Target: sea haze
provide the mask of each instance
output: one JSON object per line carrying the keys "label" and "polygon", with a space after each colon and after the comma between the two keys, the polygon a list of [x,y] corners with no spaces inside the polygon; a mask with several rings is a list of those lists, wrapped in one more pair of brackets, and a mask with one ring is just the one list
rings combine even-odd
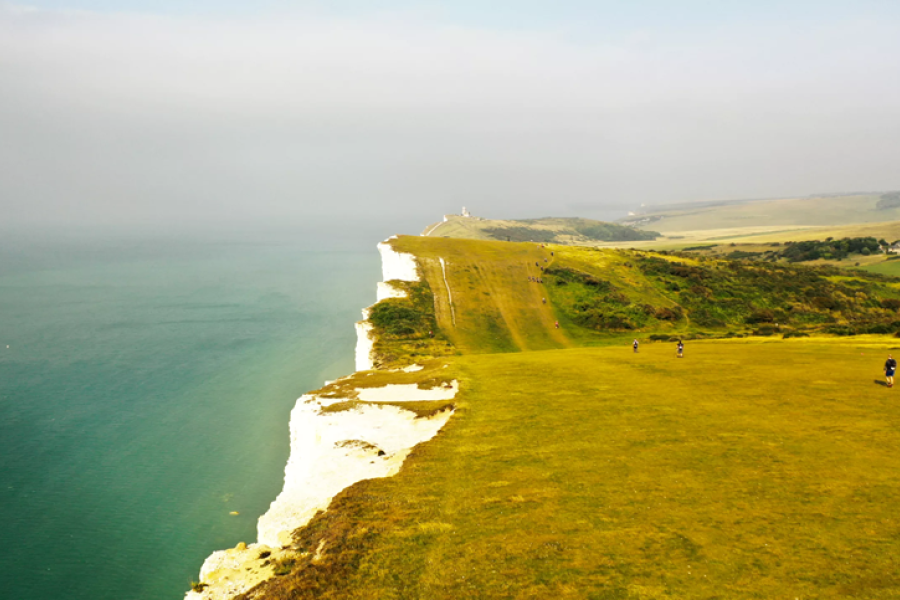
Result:
{"label": "sea haze", "polygon": [[288,418],[295,400],[304,392],[353,369],[354,327],[362,307],[372,303],[381,267],[371,232],[355,233],[344,226],[340,240],[316,234],[156,235],[105,237],[70,235],[6,237],[0,245],[0,523],[0,589],[4,598],[120,600],[181,598],[207,555],[216,550],[255,540],[255,522],[280,490],[289,447]]}

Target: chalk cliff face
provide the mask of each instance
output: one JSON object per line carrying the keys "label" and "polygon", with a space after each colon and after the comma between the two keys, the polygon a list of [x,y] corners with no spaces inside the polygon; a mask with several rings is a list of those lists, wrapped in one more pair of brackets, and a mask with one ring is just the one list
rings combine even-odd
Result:
{"label": "chalk cliff face", "polygon": [[368,321],[369,314],[367,309],[363,309],[363,320],[356,323],[355,326],[357,334],[357,343],[355,353],[355,367],[357,371],[366,371],[374,368],[373,360],[374,340],[372,336],[373,327]]}
{"label": "chalk cliff face", "polygon": [[[285,471],[285,487],[258,522],[258,543],[213,553],[205,562],[200,573],[203,590],[187,592],[187,600],[223,600],[244,592],[273,576],[274,561],[290,557],[294,551],[290,547],[292,533],[309,522],[318,511],[326,509],[335,495],[352,484],[365,479],[390,476],[397,473],[414,446],[435,436],[453,414],[452,406],[423,418],[401,407],[405,401],[451,400],[459,388],[455,381],[430,389],[421,389],[416,385],[389,385],[378,388],[353,387],[365,374],[358,374],[333,382],[342,393],[308,394],[298,399],[290,419],[291,452]],[[420,281],[415,256],[394,251],[389,240],[377,245],[382,257],[384,281],[378,284],[378,300],[404,296],[405,292],[390,285],[391,281]],[[357,323],[356,367],[359,372],[372,369],[373,330],[367,319],[371,307],[363,310],[364,320]],[[421,368],[414,366],[401,370],[410,374]]]}
{"label": "chalk cliff face", "polygon": [[[382,258],[383,281],[377,284],[377,302],[390,298],[398,298],[405,297],[406,293],[390,284],[391,281],[398,281],[415,282],[420,280],[417,264],[413,255],[395,251],[391,245],[390,239],[376,245]],[[374,343],[372,336],[372,326],[368,322],[370,307],[362,310],[363,320],[356,323],[357,341],[355,356],[355,366],[357,371],[371,370],[374,366],[372,355]]]}
{"label": "chalk cliff face", "polygon": [[388,238],[390,239],[378,244],[378,249],[381,254],[382,259],[383,281],[399,280],[412,282],[420,280],[418,269],[415,258],[412,254],[399,252],[395,251],[391,245],[389,240],[395,238]]}
{"label": "chalk cliff face", "polygon": [[291,416],[291,453],[285,472],[285,488],[258,522],[258,542],[273,547],[282,547],[291,544],[291,532],[307,523],[317,511],[326,509],[334,495],[357,481],[396,474],[414,445],[433,437],[449,419],[450,411],[445,411],[428,418],[416,418],[416,414],[396,406],[373,404],[335,413],[323,412],[322,408],[347,399],[322,398],[314,396],[304,396],[298,402]]}

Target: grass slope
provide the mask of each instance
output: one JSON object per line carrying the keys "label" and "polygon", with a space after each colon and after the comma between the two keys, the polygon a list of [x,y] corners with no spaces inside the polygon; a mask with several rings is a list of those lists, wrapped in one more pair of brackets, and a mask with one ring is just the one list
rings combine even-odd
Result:
{"label": "grass slope", "polygon": [[298,547],[309,552],[293,572],[247,598],[459,599],[464,598],[888,598],[900,595],[900,521],[893,510],[900,497],[900,475],[895,456],[900,443],[900,409],[893,392],[875,384],[886,347],[854,341],[839,343],[795,343],[703,342],[688,345],[685,359],[675,359],[672,344],[645,345],[637,356],[624,346],[457,358],[454,363],[466,387],[459,414],[435,440],[420,447],[397,478],[364,482],[345,492],[297,538]]}
{"label": "grass slope", "polygon": [[[542,303],[547,294],[545,286],[529,281],[529,277],[540,277],[540,267],[552,265],[550,250],[528,243],[509,243],[403,236],[394,243],[396,250],[415,254],[433,293],[438,324],[442,333],[463,353],[505,352],[566,347],[572,344],[564,332],[553,327],[557,317],[551,306]],[[444,269],[439,263],[442,257],[445,261]],[[453,301],[453,312],[449,300],[451,293]]]}
{"label": "grass slope", "polygon": [[[700,330],[713,333],[758,331],[762,324],[780,333],[854,328],[858,332],[890,333],[900,329],[900,319],[895,306],[900,298],[900,283],[873,275],[848,278],[833,268],[812,269],[793,265],[737,262],[719,259],[655,254],[608,249],[402,236],[395,244],[398,250],[416,254],[433,293],[439,330],[462,354],[546,349],[606,343],[609,338],[633,332],[692,336]],[[455,310],[450,311],[448,285]]]}

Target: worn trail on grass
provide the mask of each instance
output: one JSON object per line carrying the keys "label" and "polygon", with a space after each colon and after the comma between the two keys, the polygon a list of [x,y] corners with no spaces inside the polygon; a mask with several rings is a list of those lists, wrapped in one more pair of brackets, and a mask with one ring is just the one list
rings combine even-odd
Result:
{"label": "worn trail on grass", "polygon": [[[535,244],[486,242],[404,237],[394,243],[398,250],[415,254],[435,297],[435,312],[440,329],[464,353],[475,353],[538,350],[569,347],[572,343],[564,331],[555,328],[556,315],[551,304],[543,304],[542,299],[549,296],[544,284],[529,281],[529,277],[542,277],[540,266],[552,265],[550,251]],[[445,282],[445,273],[455,308],[455,325]],[[443,257],[445,268],[439,263]]]}

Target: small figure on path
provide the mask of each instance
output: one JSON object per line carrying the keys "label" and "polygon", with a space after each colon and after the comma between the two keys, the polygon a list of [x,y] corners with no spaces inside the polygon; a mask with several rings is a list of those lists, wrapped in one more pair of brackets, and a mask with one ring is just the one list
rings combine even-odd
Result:
{"label": "small figure on path", "polygon": [[897,362],[889,353],[889,356],[885,363],[884,368],[885,375],[886,377],[887,387],[893,387],[894,380],[894,376],[897,366]]}
{"label": "small figure on path", "polygon": [[555,323],[555,328],[558,329],[559,329],[559,323],[557,320]]}
{"label": "small figure on path", "polygon": [[634,339],[633,343],[633,347],[634,353],[638,353],[639,351],[639,343],[637,339]]}
{"label": "small figure on path", "polygon": [[545,304],[547,303],[545,296],[543,299],[542,297],[542,303]]}
{"label": "small figure on path", "polygon": [[679,340],[677,344],[677,357],[682,358],[683,358],[684,348],[684,344],[682,340]]}

